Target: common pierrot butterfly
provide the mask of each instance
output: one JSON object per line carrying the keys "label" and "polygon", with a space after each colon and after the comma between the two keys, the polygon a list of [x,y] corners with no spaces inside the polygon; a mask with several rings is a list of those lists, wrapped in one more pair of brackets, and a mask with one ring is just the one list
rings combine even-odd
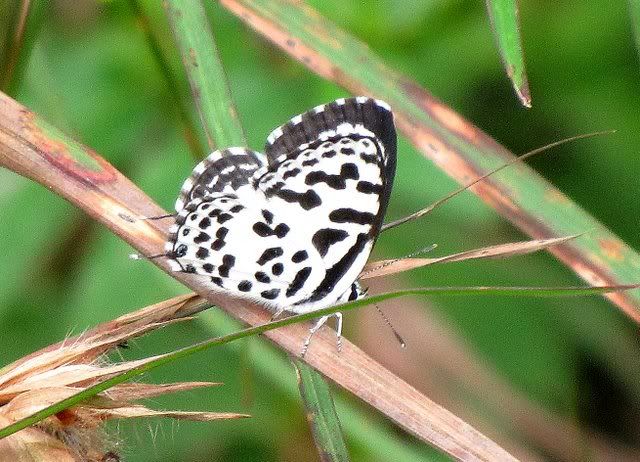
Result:
{"label": "common pierrot butterfly", "polygon": [[[213,291],[224,291],[259,303],[276,312],[306,313],[360,297],[363,293],[357,281],[380,232],[392,187],[396,163],[396,135],[391,110],[385,102],[365,97],[336,100],[294,117],[269,135],[263,154],[241,147],[230,148],[214,152],[195,167],[189,178],[185,181],[175,205],[177,214],[166,244],[165,253],[173,270],[201,275],[207,278]],[[305,351],[311,335],[328,319],[326,315],[316,322],[305,345]],[[340,339],[342,323],[341,313],[337,313],[337,332]]]}

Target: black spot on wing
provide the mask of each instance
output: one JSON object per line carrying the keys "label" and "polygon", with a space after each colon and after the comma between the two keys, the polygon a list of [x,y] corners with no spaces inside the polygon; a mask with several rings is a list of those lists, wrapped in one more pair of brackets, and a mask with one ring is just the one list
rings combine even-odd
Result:
{"label": "black spot on wing", "polygon": [[199,226],[201,229],[205,229],[207,228],[211,225],[211,221],[209,217],[205,217],[199,222]]}
{"label": "black spot on wing", "polygon": [[261,222],[256,222],[253,226],[253,231],[257,234],[262,237],[267,237],[275,234],[278,238],[282,238],[286,236],[290,229],[286,224],[282,223],[278,224],[275,228],[271,228],[270,226],[265,223]]}
{"label": "black spot on wing", "polygon": [[217,218],[218,223],[221,224],[225,223],[227,221],[232,219],[233,217],[234,216],[228,213],[220,213],[218,217]]}
{"label": "black spot on wing", "polygon": [[329,214],[329,218],[332,222],[339,223],[354,223],[363,225],[368,224],[372,224],[376,217],[374,214],[367,212],[361,212],[351,208],[341,208],[333,211]]}
{"label": "black spot on wing", "polygon": [[261,271],[257,272],[256,272],[254,276],[257,281],[263,283],[270,283],[271,281],[270,277],[265,273]]}
{"label": "black spot on wing", "polygon": [[262,214],[267,223],[268,224],[272,224],[274,216],[273,213],[268,210],[264,209],[262,210]]}
{"label": "black spot on wing", "polygon": [[207,248],[203,247],[199,247],[195,254],[197,258],[204,260],[205,259],[209,256],[209,251]]}
{"label": "black spot on wing", "polygon": [[269,236],[273,234],[273,230],[266,224],[262,222],[258,222],[253,225],[253,231],[258,235],[262,237],[266,237]]}
{"label": "black spot on wing", "polygon": [[290,229],[286,224],[282,223],[279,223],[274,230],[274,234],[279,238],[281,238],[285,237],[288,233]]}
{"label": "black spot on wing", "polygon": [[251,282],[247,280],[244,280],[240,282],[237,287],[239,291],[243,292],[247,292],[251,290],[252,284]]}
{"label": "black spot on wing", "polygon": [[223,277],[229,277],[229,273],[230,269],[234,266],[235,262],[235,257],[231,255],[227,254],[225,254],[222,260],[223,264],[218,268],[218,273]]}
{"label": "black spot on wing", "polygon": [[273,288],[275,289],[266,290],[261,292],[261,296],[266,299],[271,300],[277,298],[280,292],[280,289],[279,289]]}
{"label": "black spot on wing", "polygon": [[320,230],[316,232],[312,238],[312,242],[314,246],[322,257],[326,255],[330,246],[345,239],[349,235],[346,231],[338,229],[326,228]]}
{"label": "black spot on wing", "polygon": [[284,180],[286,180],[289,178],[291,178],[297,176],[300,172],[301,174],[301,169],[297,168],[294,168],[294,169],[286,171],[282,176],[283,181]]}
{"label": "black spot on wing", "polygon": [[212,273],[215,268],[216,267],[212,264],[210,263],[206,263],[202,265],[202,269],[207,273]]}
{"label": "black spot on wing", "polygon": [[310,189],[303,193],[299,193],[288,189],[281,189],[277,191],[274,194],[289,203],[297,203],[305,210],[309,210],[316,207],[320,206],[322,202],[320,198],[316,192]]}
{"label": "black spot on wing", "polygon": [[201,232],[193,239],[194,243],[198,244],[209,241],[210,239],[210,235],[204,232]]}
{"label": "black spot on wing", "polygon": [[346,180],[350,179],[357,180],[359,177],[358,167],[352,163],[347,163],[342,165],[340,173],[336,175],[332,174],[328,174],[322,171],[313,171],[306,175],[305,184],[312,186],[319,183],[325,183],[330,187],[334,189],[346,189]]}
{"label": "black spot on wing", "polygon": [[305,250],[301,250],[294,253],[294,254],[291,259],[293,263],[299,263],[307,259],[308,258],[308,254]]}
{"label": "black spot on wing", "polygon": [[173,253],[175,258],[180,258],[185,256],[188,250],[188,248],[185,244],[181,244],[175,249],[174,253]]}
{"label": "black spot on wing", "polygon": [[381,184],[376,184],[366,181],[360,181],[357,183],[356,190],[359,192],[366,194],[380,194],[383,192],[383,188]]}
{"label": "black spot on wing", "polygon": [[276,276],[278,276],[282,274],[284,270],[284,265],[281,263],[277,263],[272,266],[272,273]]}
{"label": "black spot on wing", "polygon": [[298,271],[292,282],[287,289],[286,294],[287,297],[290,297],[296,294],[304,285],[306,281],[311,273],[312,269],[311,267],[306,267]]}
{"label": "black spot on wing", "polygon": [[360,156],[363,161],[368,164],[376,164],[378,161],[378,156],[375,154],[373,154],[361,153]]}
{"label": "black spot on wing", "polygon": [[319,160],[314,158],[312,158],[310,159],[305,160],[301,163],[302,165],[303,166],[313,166],[319,163]]}
{"label": "black spot on wing", "polygon": [[260,257],[256,262],[260,265],[263,265],[269,261],[274,259],[283,255],[283,249],[280,247],[272,247],[274,248],[269,248],[264,251]]}

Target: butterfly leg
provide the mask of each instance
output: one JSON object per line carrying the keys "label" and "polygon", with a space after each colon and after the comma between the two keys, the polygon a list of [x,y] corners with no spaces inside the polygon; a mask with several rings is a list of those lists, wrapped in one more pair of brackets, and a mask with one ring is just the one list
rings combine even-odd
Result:
{"label": "butterfly leg", "polygon": [[301,354],[301,357],[304,357],[309,347],[312,337],[326,322],[331,316],[336,316],[336,325],[337,347],[338,352],[340,352],[342,348],[342,332],[343,320],[342,313],[337,312],[331,315],[320,317],[316,322],[309,330],[309,334],[305,340]]}
{"label": "butterfly leg", "polygon": [[270,322],[272,322],[279,318],[284,312],[285,310],[284,308],[280,308],[273,314],[270,320]]}
{"label": "butterfly leg", "polygon": [[337,344],[337,348],[338,352],[341,352],[342,348],[342,334],[343,318],[342,313],[338,312],[333,314],[336,318],[336,328]]}
{"label": "butterfly leg", "polygon": [[304,358],[305,355],[309,347],[312,338],[315,333],[325,324],[329,317],[330,316],[323,316],[317,320],[315,324],[309,329],[309,334],[305,340],[300,357]]}

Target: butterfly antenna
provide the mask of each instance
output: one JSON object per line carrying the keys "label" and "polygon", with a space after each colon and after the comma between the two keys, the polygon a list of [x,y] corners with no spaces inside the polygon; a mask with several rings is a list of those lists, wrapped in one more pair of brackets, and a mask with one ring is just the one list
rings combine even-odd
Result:
{"label": "butterfly antenna", "polygon": [[488,173],[477,178],[470,183],[455,190],[425,208],[403,218],[387,223],[382,226],[381,231],[385,231],[421,217],[429,213],[444,203],[480,182],[506,168],[512,165],[523,161],[535,155],[563,144],[578,140],[615,133],[616,130],[607,130],[578,135],[560,140],[535,149],[513,159]]}
{"label": "butterfly antenna", "polygon": [[437,248],[437,244],[432,244],[432,245],[425,247],[407,255],[402,257],[393,259],[385,262],[371,269],[366,271],[359,276],[362,277],[366,275],[377,271],[381,269],[385,268],[394,264],[401,260],[408,258],[412,258],[418,255],[429,252]]}
{"label": "butterfly antenna", "polygon": [[148,256],[145,256],[137,253],[133,253],[129,255],[129,258],[133,260],[152,260],[158,258],[164,257],[168,256],[165,253]]}
{"label": "butterfly antenna", "polygon": [[391,330],[402,348],[406,348],[406,343],[404,340],[392,324],[390,320],[382,310],[376,303],[374,306],[383,319],[385,323]]}

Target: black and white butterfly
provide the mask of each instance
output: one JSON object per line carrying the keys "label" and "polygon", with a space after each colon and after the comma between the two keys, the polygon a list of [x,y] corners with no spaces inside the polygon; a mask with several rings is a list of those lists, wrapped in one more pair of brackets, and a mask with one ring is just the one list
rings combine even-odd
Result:
{"label": "black and white butterfly", "polygon": [[[380,231],[392,188],[396,163],[396,135],[391,110],[385,102],[365,97],[336,100],[293,118],[269,134],[264,154],[239,147],[216,151],[195,167],[190,177],[185,182],[175,205],[177,216],[166,244],[165,253],[174,271],[198,274],[209,278],[211,291],[223,291],[257,302],[276,312],[306,313],[360,297],[364,293],[356,281],[367,260]],[[305,345],[305,350],[311,335],[328,319],[326,315],[316,322]],[[337,334],[341,335],[342,317],[337,312]]]}

